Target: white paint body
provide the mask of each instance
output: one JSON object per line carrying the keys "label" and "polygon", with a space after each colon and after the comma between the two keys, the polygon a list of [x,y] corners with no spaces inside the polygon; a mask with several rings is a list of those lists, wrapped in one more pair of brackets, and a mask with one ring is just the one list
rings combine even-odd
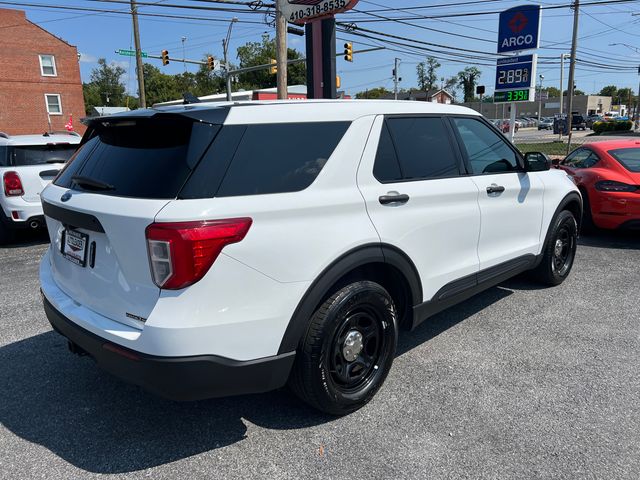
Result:
{"label": "white paint body", "polygon": [[[44,295],[58,311],[85,329],[106,340],[150,355],[165,356],[215,355],[236,360],[250,360],[276,355],[292,315],[312,283],[337,258],[358,246],[385,243],[404,251],[417,267],[426,301],[445,284],[484,268],[526,253],[540,254],[545,234],[558,203],[576,186],[560,171],[499,175],[508,193],[500,199],[486,199],[485,185],[491,176],[428,180],[391,185],[377,183],[372,173],[384,114],[411,114],[478,115],[467,108],[418,102],[364,101],[310,101],[306,102],[249,103],[230,110],[224,125],[349,120],[351,126],[314,182],[301,192],[191,200],[144,200],[87,193],[74,194],[67,203],[60,200],[67,190],[51,184],[42,192],[42,199],[53,205],[94,215],[104,225],[105,233],[88,232],[91,241],[97,241],[96,266],[92,269],[80,267],[63,258],[60,252],[60,221],[46,218],[53,244],[41,260],[40,278]],[[144,230],[150,223],[233,218],[250,216],[254,222],[243,241],[227,246],[204,277],[193,285],[179,291],[161,290],[152,282]],[[381,206],[377,198],[393,189],[410,195],[411,201],[400,207]],[[143,321],[128,317],[127,312],[147,320]],[[524,196],[523,185],[531,185]]]}

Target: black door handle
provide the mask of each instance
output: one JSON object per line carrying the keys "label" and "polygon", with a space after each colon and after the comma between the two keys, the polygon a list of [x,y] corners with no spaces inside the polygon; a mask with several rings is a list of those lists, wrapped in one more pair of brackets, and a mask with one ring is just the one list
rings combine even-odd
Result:
{"label": "black door handle", "polygon": [[405,194],[390,194],[384,195],[379,197],[379,201],[381,205],[400,204],[406,204],[409,200],[409,196]]}
{"label": "black door handle", "polygon": [[505,191],[505,187],[504,186],[500,186],[496,184],[492,184],[486,188],[486,190],[488,194],[501,193]]}

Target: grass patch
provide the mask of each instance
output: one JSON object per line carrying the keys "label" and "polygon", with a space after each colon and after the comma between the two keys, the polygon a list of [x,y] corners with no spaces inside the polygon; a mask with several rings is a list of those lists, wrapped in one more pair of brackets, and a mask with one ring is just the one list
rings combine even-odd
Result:
{"label": "grass patch", "polygon": [[544,153],[548,155],[567,155],[567,144],[558,142],[550,142],[548,143],[516,143],[516,147],[523,153],[532,152],[539,152]]}

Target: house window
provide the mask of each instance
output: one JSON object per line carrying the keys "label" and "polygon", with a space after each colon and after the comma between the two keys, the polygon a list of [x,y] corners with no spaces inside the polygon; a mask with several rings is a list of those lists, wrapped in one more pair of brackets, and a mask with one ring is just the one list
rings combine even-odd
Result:
{"label": "house window", "polygon": [[57,72],[55,62],[55,57],[52,55],[39,55],[41,71],[42,76],[57,76]]}
{"label": "house window", "polygon": [[45,98],[47,113],[51,115],[62,115],[62,109],[60,95],[58,94],[45,94]]}

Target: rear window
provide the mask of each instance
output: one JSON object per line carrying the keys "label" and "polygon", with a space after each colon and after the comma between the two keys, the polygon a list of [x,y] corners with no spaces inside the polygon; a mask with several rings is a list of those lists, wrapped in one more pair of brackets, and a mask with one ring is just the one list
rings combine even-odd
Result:
{"label": "rear window", "polygon": [[222,127],[221,131],[181,192],[180,198],[195,198],[224,197],[294,192],[304,190],[313,183],[349,127],[350,122],[306,122],[301,123],[234,125]]}
{"label": "rear window", "polygon": [[640,148],[626,148],[622,149],[610,150],[608,153],[611,155],[621,164],[628,170],[635,173],[640,173]]}
{"label": "rear window", "polygon": [[[163,199],[175,198],[180,190],[220,128],[218,126],[175,117],[164,118],[139,119],[114,122],[107,121],[96,127],[94,135],[82,148],[66,169],[62,172],[54,182],[59,187],[91,190],[102,194],[126,197]],[[77,179],[90,179],[92,184],[101,184],[109,187],[101,188],[94,188]]]}
{"label": "rear window", "polygon": [[51,163],[64,163],[68,161],[75,152],[77,145],[63,144],[53,144],[49,145],[32,145],[22,146],[10,145],[0,147],[0,166],[20,166],[43,165]]}

